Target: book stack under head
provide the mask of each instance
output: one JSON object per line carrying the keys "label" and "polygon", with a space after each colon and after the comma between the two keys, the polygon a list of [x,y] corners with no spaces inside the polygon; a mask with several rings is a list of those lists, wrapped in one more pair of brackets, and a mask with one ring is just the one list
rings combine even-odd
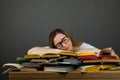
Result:
{"label": "book stack under head", "polygon": [[[67,51],[56,49],[41,47],[34,47],[30,49],[29,49],[27,53],[28,54],[26,54],[22,57],[17,57],[17,59],[16,59],[18,63],[12,63],[4,64],[4,68],[6,66],[10,66],[14,66],[14,70],[16,68],[20,70],[21,71],[37,71],[41,70],[44,71],[61,72],[67,72],[77,69],[80,71],[87,71],[85,72],[94,71],[100,71],[102,68],[102,70],[106,69],[110,70],[109,69],[114,67],[117,65],[113,63],[120,63],[120,60],[116,58],[117,57],[111,55],[111,52],[104,51],[100,53],[99,57],[96,52],[89,51],[85,52],[81,52],[77,53],[71,51]],[[11,69],[11,70],[10,69],[5,72],[7,72],[12,70],[13,70],[13,67]],[[19,67],[17,66],[18,64],[19,66]],[[104,68],[102,67],[103,65],[104,67]]]}

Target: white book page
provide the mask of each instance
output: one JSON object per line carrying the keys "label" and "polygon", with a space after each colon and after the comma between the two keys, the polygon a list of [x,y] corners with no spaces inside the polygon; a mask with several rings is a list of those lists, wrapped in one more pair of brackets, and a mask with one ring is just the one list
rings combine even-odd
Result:
{"label": "white book page", "polygon": [[21,64],[15,63],[7,63],[2,65],[4,66],[2,67],[12,66],[10,67],[15,67],[19,69],[23,67],[24,66],[19,65]]}
{"label": "white book page", "polygon": [[42,47],[34,47],[30,49],[29,49],[27,53],[28,55],[37,54],[41,56],[47,53],[50,53],[57,54],[63,50],[57,49],[48,48]]}

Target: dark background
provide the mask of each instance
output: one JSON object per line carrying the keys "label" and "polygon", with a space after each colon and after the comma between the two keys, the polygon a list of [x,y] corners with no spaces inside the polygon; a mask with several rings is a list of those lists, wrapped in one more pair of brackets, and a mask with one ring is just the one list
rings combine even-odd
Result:
{"label": "dark background", "polygon": [[[4,69],[3,70],[2,66],[5,63],[12,62],[16,62],[16,58],[20,56],[20,57],[24,56],[27,52],[27,50],[35,46],[46,46],[48,42],[48,36],[50,32],[51,31],[56,28],[61,28],[63,29],[72,35],[73,35],[76,40],[80,41],[84,41],[91,44],[98,48],[113,47],[113,48],[119,56],[120,52],[120,46],[119,42],[120,40],[119,36],[120,32],[120,0],[0,0],[0,47],[1,45],[0,52],[0,60],[0,64],[1,67],[0,70],[1,73]],[[1,78],[0,80],[9,78],[7,74],[0,76]]]}

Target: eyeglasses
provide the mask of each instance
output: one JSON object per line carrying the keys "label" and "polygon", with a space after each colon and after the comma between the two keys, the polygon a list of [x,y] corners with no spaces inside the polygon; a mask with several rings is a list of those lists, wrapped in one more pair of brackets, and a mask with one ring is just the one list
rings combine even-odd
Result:
{"label": "eyeglasses", "polygon": [[63,37],[59,43],[57,43],[56,47],[58,48],[62,48],[63,47],[63,43],[66,44],[68,43],[69,39],[66,35],[65,37]]}

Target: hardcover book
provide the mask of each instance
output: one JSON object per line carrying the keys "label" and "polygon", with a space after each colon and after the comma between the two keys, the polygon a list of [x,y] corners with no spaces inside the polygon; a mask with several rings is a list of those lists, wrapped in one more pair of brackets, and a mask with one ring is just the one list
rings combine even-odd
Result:
{"label": "hardcover book", "polygon": [[100,63],[101,64],[108,63],[112,64],[113,63],[120,63],[120,59],[98,59],[96,60],[84,60],[81,62],[86,63]]}
{"label": "hardcover book", "polygon": [[71,71],[75,69],[74,68],[73,66],[66,66],[60,65],[62,66],[58,65],[60,66],[44,66],[44,71],[57,72],[59,72],[66,73]]}

